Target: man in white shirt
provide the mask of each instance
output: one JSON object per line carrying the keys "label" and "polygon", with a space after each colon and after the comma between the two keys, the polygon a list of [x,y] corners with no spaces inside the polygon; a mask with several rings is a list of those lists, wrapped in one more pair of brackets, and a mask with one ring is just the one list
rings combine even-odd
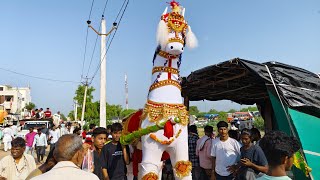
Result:
{"label": "man in white shirt", "polygon": [[65,130],[64,134],[73,134],[72,125],[69,121],[66,125],[67,126]]}
{"label": "man in white shirt", "polygon": [[9,125],[6,125],[2,133],[3,133],[3,137],[4,149],[5,153],[8,149],[11,150],[11,141],[13,140],[14,136],[14,134],[12,130]]}
{"label": "man in white shirt", "polygon": [[235,165],[238,161],[240,158],[241,153],[240,152],[240,148],[241,146],[239,142],[234,139],[229,137],[228,134],[228,124],[224,121],[220,121],[217,125],[218,131],[220,136],[217,138],[212,140],[211,156],[213,157],[213,163],[211,180],[218,180],[222,179],[227,180],[231,180],[234,178],[232,173],[235,171]]}
{"label": "man in white shirt", "polygon": [[57,113],[53,115],[53,123],[57,128],[59,126],[61,119],[60,111],[57,112]]}
{"label": "man in white shirt", "polygon": [[59,138],[59,132],[55,126],[53,126],[51,130],[49,132],[50,148],[50,152],[52,150],[55,145],[56,141],[57,142]]}
{"label": "man in white shirt", "polygon": [[36,136],[35,134],[33,145],[34,146],[36,150],[37,158],[38,163],[41,163],[43,160],[43,158],[45,154],[46,147],[48,146],[47,142],[47,138],[45,134],[41,132],[41,129],[38,129],[37,132],[38,132]]}
{"label": "man in white shirt", "polygon": [[18,133],[18,129],[17,125],[13,124],[10,128],[12,129],[14,137],[16,137]]}
{"label": "man in white shirt", "polygon": [[5,179],[8,180],[24,180],[35,168],[36,170],[36,164],[34,159],[33,156],[24,153],[26,147],[26,143],[24,139],[20,137],[17,137],[11,142],[12,144],[11,154],[6,156],[1,159],[0,164],[0,178],[1,180]]}
{"label": "man in white shirt", "polygon": [[44,115],[43,108],[40,108],[39,113],[39,119],[43,119],[44,117]]}
{"label": "man in white shirt", "polygon": [[88,150],[83,148],[81,137],[73,134],[69,134],[61,136],[55,146],[54,152],[54,156],[58,163],[49,171],[41,175],[31,178],[31,180],[54,180],[61,179],[74,180],[81,179],[100,180],[95,174],[81,170],[80,168],[85,154]]}

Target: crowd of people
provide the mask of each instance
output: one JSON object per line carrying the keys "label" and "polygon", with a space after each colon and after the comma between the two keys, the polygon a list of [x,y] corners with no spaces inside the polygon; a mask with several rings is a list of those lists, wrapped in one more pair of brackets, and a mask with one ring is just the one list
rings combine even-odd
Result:
{"label": "crowd of people", "polygon": [[295,152],[299,150],[299,143],[295,138],[287,136],[285,133],[278,131],[274,131],[268,132],[261,140],[261,135],[258,129],[254,128],[250,129],[244,128],[239,132],[235,130],[229,130],[228,125],[225,121],[221,121],[217,124],[218,134],[215,138],[212,126],[205,126],[204,129],[205,135],[200,138],[198,136],[197,127],[194,125],[189,126],[189,135],[188,139],[189,147],[189,159],[192,163],[192,179],[210,180],[252,180],[256,179],[261,180],[273,179],[282,180],[288,180],[291,178],[287,176],[286,171],[290,171],[293,164],[293,156]]}
{"label": "crowd of people", "polygon": [[[11,148],[11,153],[0,160],[0,180],[33,179],[31,180],[46,179],[100,179],[115,180],[138,179],[138,175],[132,169],[132,148],[137,148],[137,145],[131,146],[125,146],[120,144],[119,140],[122,133],[122,125],[119,123],[115,123],[105,128],[101,127],[97,127],[93,124],[89,125],[89,130],[81,133],[79,124],[75,124],[72,128],[71,124],[67,124],[65,130],[60,125],[54,126],[49,130],[42,128],[34,132],[32,128],[25,138],[17,137],[10,142]],[[188,140],[189,150],[189,159],[192,163],[192,179],[199,180],[248,179],[246,180],[256,179],[263,180],[276,178],[280,180],[290,179],[285,173],[291,168],[293,155],[299,148],[298,140],[278,131],[273,131],[269,132],[261,139],[260,132],[256,129],[243,129],[240,134],[229,129],[227,122],[221,121],[217,124],[218,134],[215,134],[212,126],[204,126],[205,135],[199,139],[197,128],[194,124],[188,127],[189,135]],[[163,167],[164,169],[163,173],[169,173],[161,178],[167,178],[170,173],[173,173],[169,160],[164,161]],[[45,160],[46,150],[50,151]],[[36,153],[36,159],[33,155],[34,149]]]}

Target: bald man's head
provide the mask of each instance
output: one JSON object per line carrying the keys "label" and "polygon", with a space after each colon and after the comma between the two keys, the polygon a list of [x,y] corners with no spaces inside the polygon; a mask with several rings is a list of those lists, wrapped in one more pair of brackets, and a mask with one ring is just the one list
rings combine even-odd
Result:
{"label": "bald man's head", "polygon": [[71,161],[74,155],[80,150],[82,150],[82,141],[80,137],[74,134],[68,134],[60,137],[55,146],[54,155],[54,156],[57,161],[57,162],[64,161]]}

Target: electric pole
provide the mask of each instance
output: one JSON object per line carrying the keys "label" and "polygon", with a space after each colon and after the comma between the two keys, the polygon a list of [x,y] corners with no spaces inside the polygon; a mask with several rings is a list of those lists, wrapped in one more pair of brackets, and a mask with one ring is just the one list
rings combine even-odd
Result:
{"label": "electric pole", "polygon": [[106,128],[106,37],[115,29],[117,24],[113,22],[113,26],[111,30],[107,33],[106,32],[106,22],[103,15],[102,14],[101,27],[101,33],[100,33],[91,26],[91,21],[87,21],[89,27],[94,31],[100,36],[101,36],[101,41],[100,68],[100,127],[102,127]]}
{"label": "electric pole", "polygon": [[77,111],[78,105],[77,101],[74,101],[74,120],[77,121]]}
{"label": "electric pole", "polygon": [[84,84],[85,85],[85,89],[83,102],[82,107],[81,122],[81,131],[83,131],[83,127],[84,123],[83,125],[84,117],[85,110],[86,100],[87,93],[88,83],[88,78],[86,78],[86,80]]}

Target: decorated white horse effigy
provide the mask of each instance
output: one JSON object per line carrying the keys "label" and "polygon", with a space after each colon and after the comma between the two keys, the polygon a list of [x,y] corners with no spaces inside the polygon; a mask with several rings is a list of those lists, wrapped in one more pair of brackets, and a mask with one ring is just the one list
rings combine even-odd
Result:
{"label": "decorated white horse effigy", "polygon": [[187,130],[188,120],[188,113],[181,97],[181,91],[179,71],[181,63],[181,54],[183,53],[185,45],[191,48],[197,46],[197,41],[189,26],[184,18],[185,9],[180,6],[179,3],[173,0],[170,4],[172,11],[168,13],[166,8],[159,23],[157,35],[157,41],[159,45],[156,50],[153,60],[152,79],[152,83],[149,90],[148,99],[144,109],[140,111],[128,118],[124,125],[124,134],[120,140],[122,144],[129,144],[134,141],[141,140],[142,146],[142,159],[139,170],[139,179],[147,179],[149,180],[161,178],[162,163],[161,159],[163,152],[167,152],[170,156],[171,162],[173,166],[174,174],[176,179],[191,179],[191,173],[192,165],[188,158],[188,134]]}

